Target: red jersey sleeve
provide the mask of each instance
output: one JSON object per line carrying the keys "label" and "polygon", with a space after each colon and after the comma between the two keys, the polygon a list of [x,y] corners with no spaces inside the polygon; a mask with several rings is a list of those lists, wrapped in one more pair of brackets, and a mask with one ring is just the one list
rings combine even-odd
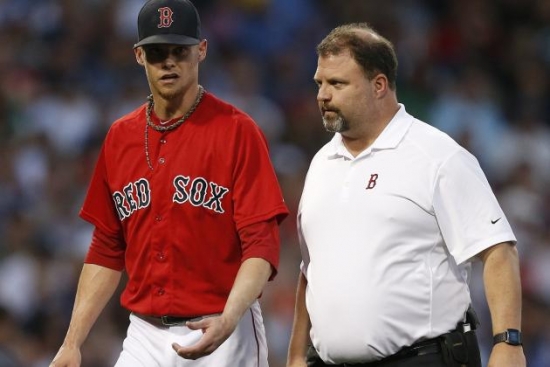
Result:
{"label": "red jersey sleeve", "polygon": [[125,247],[122,238],[110,236],[103,232],[98,228],[96,227],[93,234],[91,244],[84,262],[88,264],[94,264],[106,267],[115,270],[120,271],[124,270],[125,265],[124,260],[124,253]]}
{"label": "red jersey sleeve", "polygon": [[272,273],[269,280],[271,280],[276,276],[279,263],[279,258],[280,240],[278,223],[276,218],[272,218],[272,219],[255,223],[242,228],[239,231],[239,236],[241,240],[242,252],[242,262],[250,258],[261,258],[269,262],[272,268]]}
{"label": "red jersey sleeve", "polygon": [[275,218],[280,223],[289,213],[284,201],[280,187],[273,167],[270,160],[267,143],[261,131],[253,121],[244,118],[240,126],[235,169],[234,176],[234,218],[238,230],[250,224]]}
{"label": "red jersey sleeve", "polygon": [[88,254],[85,261],[87,263],[92,263],[117,270],[124,268],[124,259],[125,243],[119,218],[115,208],[108,182],[105,157],[105,144],[104,144],[99,155],[96,165],[88,190],[85,200],[80,212],[81,218],[95,225],[96,228]]}

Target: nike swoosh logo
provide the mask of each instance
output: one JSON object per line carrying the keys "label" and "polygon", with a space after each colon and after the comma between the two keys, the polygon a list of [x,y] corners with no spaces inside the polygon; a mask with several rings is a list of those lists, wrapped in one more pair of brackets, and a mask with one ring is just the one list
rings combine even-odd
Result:
{"label": "nike swoosh logo", "polygon": [[494,224],[498,222],[501,218],[499,218],[495,220],[491,220],[491,223]]}

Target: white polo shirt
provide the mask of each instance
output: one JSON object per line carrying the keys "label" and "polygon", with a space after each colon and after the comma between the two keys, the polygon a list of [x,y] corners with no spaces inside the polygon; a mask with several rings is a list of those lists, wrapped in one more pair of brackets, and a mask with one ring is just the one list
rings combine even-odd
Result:
{"label": "white polo shirt", "polygon": [[468,287],[470,268],[468,260],[486,248],[505,241],[517,241],[476,159],[447,135],[408,114],[402,104],[400,109],[372,146],[354,158],[343,145],[341,135],[337,134],[315,156],[308,171],[298,213],[298,222],[303,262],[301,266],[307,279],[306,302],[312,324],[311,339],[321,358],[328,363],[363,362],[378,360],[422,339],[435,337],[454,329],[471,302]]}

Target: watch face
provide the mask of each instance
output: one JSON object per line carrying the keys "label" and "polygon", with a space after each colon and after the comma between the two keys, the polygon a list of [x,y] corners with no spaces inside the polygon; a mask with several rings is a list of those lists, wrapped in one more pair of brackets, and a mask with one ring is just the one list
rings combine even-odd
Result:
{"label": "watch face", "polygon": [[508,343],[513,345],[517,345],[521,344],[521,340],[520,333],[516,330],[508,330]]}

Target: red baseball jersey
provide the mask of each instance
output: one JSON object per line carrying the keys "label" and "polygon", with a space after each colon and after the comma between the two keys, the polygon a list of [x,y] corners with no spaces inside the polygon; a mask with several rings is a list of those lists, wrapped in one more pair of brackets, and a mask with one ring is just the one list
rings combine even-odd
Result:
{"label": "red baseball jersey", "polygon": [[[143,314],[160,315],[193,316],[216,313],[222,311],[241,263],[247,257],[262,257],[275,266],[278,264],[279,244],[250,250],[244,255],[238,232],[242,227],[276,218],[281,221],[288,213],[274,170],[270,161],[265,138],[251,117],[206,92],[198,107],[184,123],[172,131],[161,132],[148,128],[148,152],[153,170],[148,165],[145,151],[146,105],[119,119],[111,127],[105,138],[80,216],[115,241],[104,241],[100,248],[91,246],[86,262],[126,271],[128,275],[128,282],[121,296],[121,304],[129,310]],[[159,119],[152,114],[151,119],[158,125]]]}

